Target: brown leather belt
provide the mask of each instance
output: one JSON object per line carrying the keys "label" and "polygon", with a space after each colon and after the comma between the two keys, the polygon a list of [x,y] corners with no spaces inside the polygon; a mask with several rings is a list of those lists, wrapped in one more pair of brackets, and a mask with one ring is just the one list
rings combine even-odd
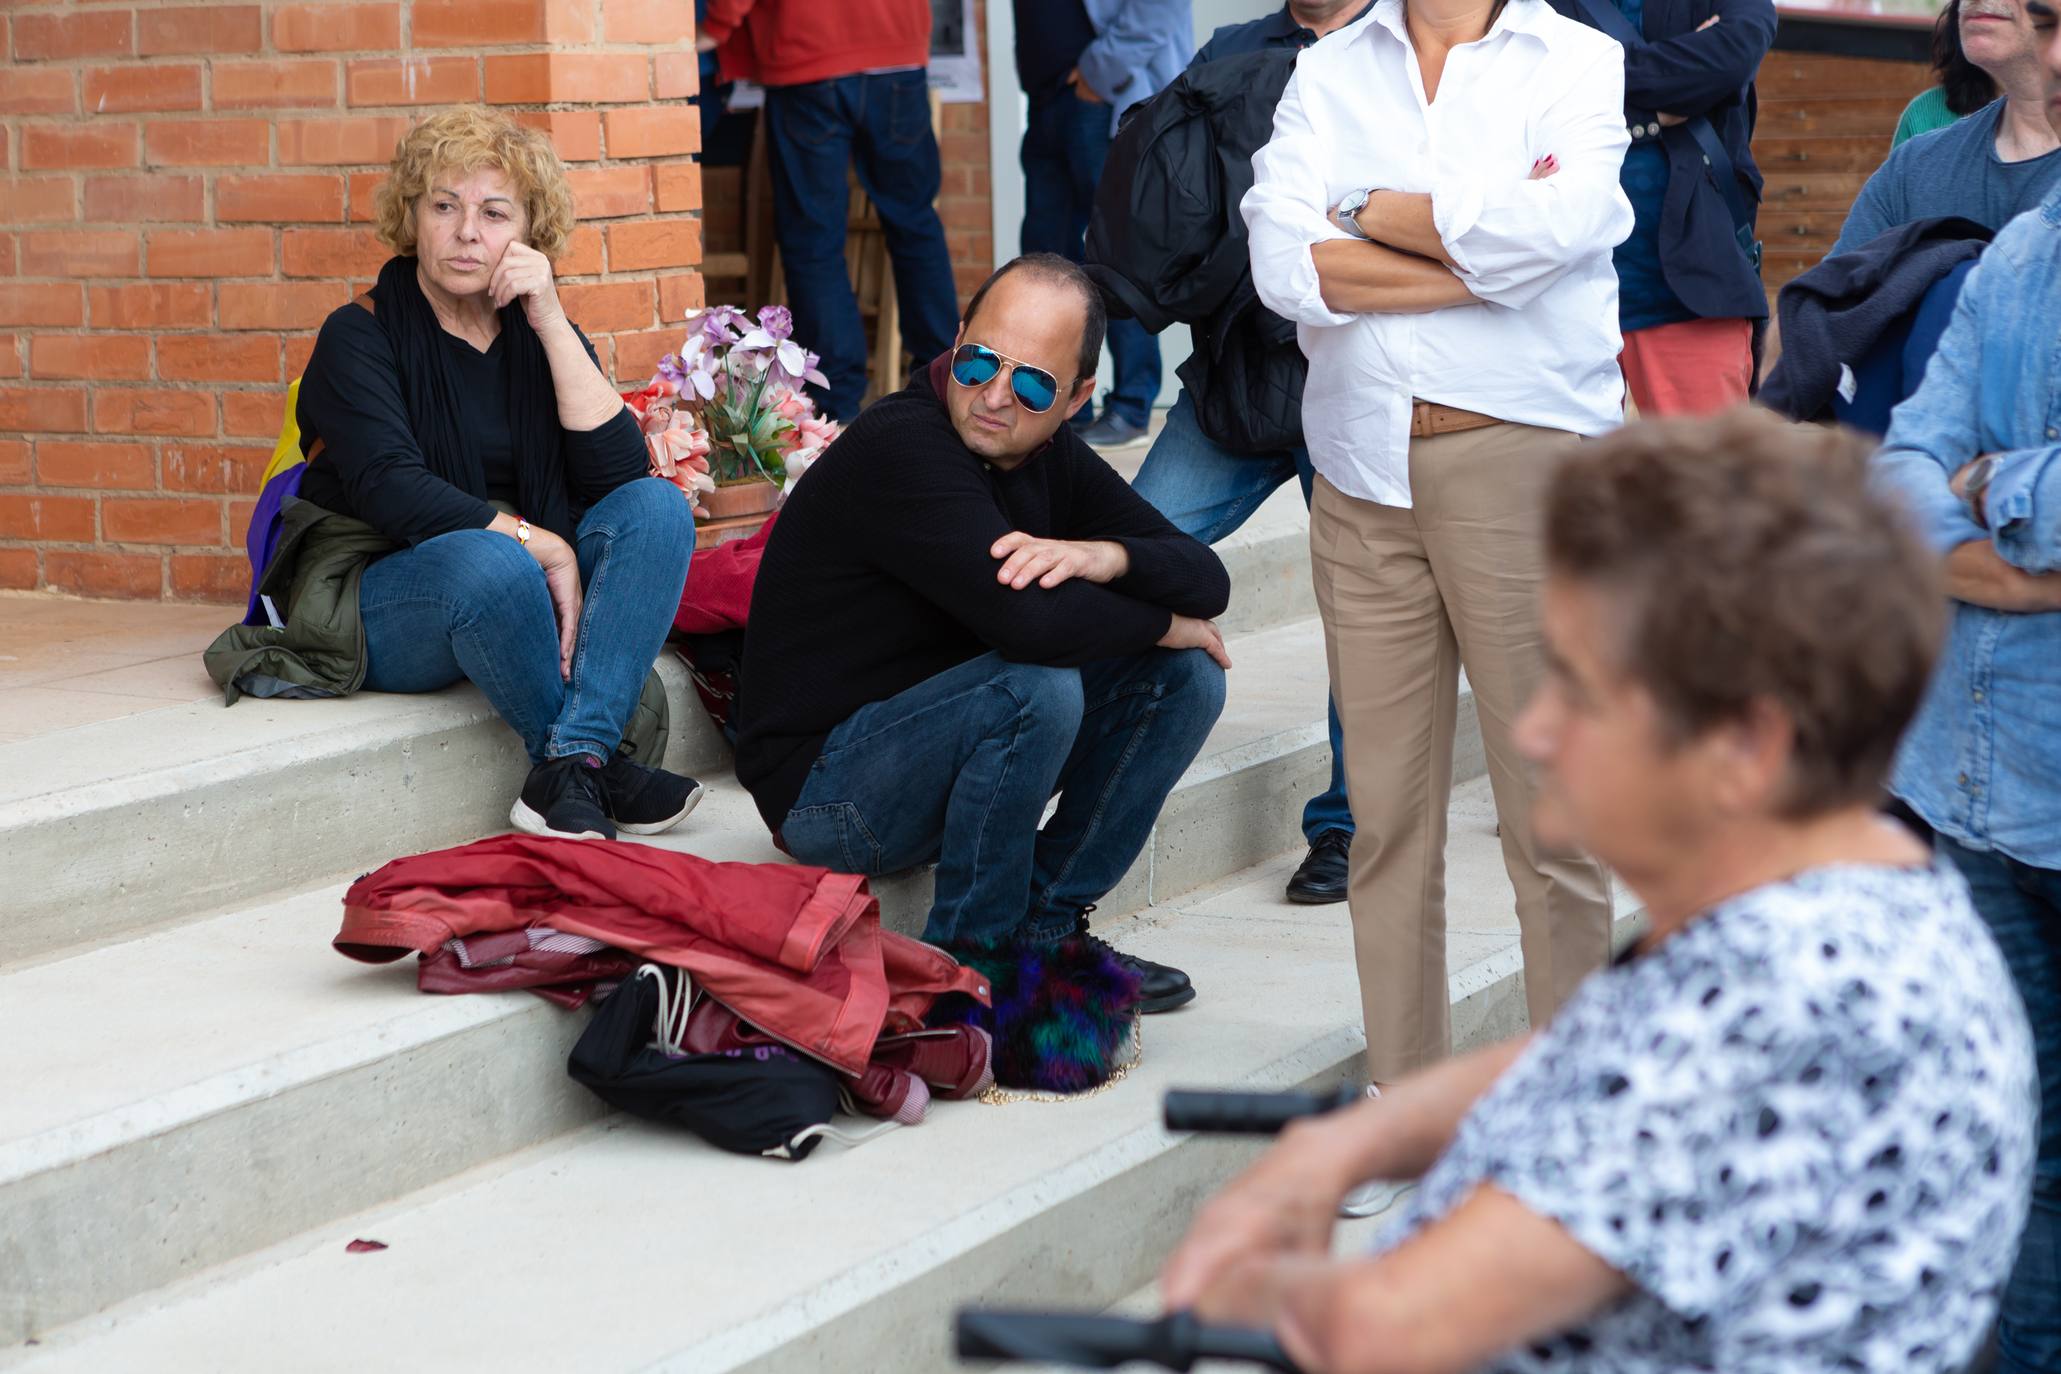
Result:
{"label": "brown leather belt", "polygon": [[1414,399],[1410,430],[1412,437],[1427,437],[1475,429],[1503,423],[1495,417],[1455,407]]}

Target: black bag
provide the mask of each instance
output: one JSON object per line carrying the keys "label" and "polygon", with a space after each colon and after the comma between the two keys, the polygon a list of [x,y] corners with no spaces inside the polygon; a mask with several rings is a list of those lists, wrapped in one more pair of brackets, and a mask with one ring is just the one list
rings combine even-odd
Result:
{"label": "black bag", "polygon": [[690,991],[685,976],[646,964],[602,1004],[570,1053],[567,1073],[615,1108],[648,1120],[684,1126],[725,1151],[791,1160],[803,1159],[817,1146],[839,1105],[839,1076],[830,1068],[779,1046],[765,1045],[723,1053],[675,1055],[655,1044],[655,1029],[671,1019],[666,1013],[678,1007],[683,1024]]}
{"label": "black bag", "polygon": [[1133,315],[1154,334],[1176,321],[1195,323],[1209,319],[1250,275],[1247,235],[1238,204],[1253,182],[1252,155],[1271,138],[1274,109],[1294,69],[1294,50],[1274,48],[1193,66],[1149,100],[1127,112],[1112,143],[1098,186],[1083,255],[1091,273],[1121,314]]}
{"label": "black bag", "polygon": [[1272,457],[1303,443],[1302,400],[1307,368],[1293,324],[1260,303],[1248,277],[1235,300],[1208,324],[1192,326],[1193,351],[1176,371],[1196,407],[1198,426],[1209,439],[1235,454]]}
{"label": "black bag", "polygon": [[1277,47],[1192,66],[1159,94],[1128,112],[1109,151],[1086,238],[1085,262],[1113,314],[1134,316],[1154,334],[1177,321],[1191,325],[1195,350],[1178,371],[1205,436],[1234,453],[1271,457],[1302,442],[1301,397],[1306,368],[1292,325],[1259,302],[1251,280],[1247,231],[1238,205],[1253,183],[1252,155],[1271,138],[1273,113],[1294,68],[1295,49]]}

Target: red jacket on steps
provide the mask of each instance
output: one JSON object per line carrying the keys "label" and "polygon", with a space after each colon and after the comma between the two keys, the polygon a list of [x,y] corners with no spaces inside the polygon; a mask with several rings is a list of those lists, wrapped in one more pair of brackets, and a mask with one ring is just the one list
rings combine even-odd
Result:
{"label": "red jacket on steps", "polygon": [[334,947],[351,958],[377,964],[435,950],[452,938],[540,925],[594,939],[686,971],[712,996],[758,1028],[850,1075],[863,1073],[879,1035],[914,1029],[940,995],[960,991],[988,1003],[987,980],[929,945],[879,928],[878,904],[863,878],[790,863],[719,863],[649,845],[510,835],[393,861],[350,886]]}

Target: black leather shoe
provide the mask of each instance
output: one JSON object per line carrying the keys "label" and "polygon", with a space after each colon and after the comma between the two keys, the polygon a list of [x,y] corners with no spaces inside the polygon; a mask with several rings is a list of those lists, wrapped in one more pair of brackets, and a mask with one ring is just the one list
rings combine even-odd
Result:
{"label": "black leather shoe", "polygon": [[1312,843],[1308,853],[1287,884],[1286,895],[1293,902],[1308,904],[1327,904],[1345,900],[1348,895],[1350,832],[1333,829],[1320,833]]}
{"label": "black leather shoe", "polygon": [[1113,951],[1117,959],[1139,977],[1141,992],[1140,1012],[1144,1014],[1155,1014],[1170,1011],[1193,1001],[1198,994],[1187,974],[1175,968],[1118,951]]}
{"label": "black leather shoe", "polygon": [[1194,1000],[1197,992],[1188,976],[1181,970],[1120,951],[1090,932],[1085,911],[1080,917],[1076,932],[1080,937],[1105,950],[1139,979],[1141,998],[1139,1010],[1143,1014],[1155,1014],[1173,1010]]}

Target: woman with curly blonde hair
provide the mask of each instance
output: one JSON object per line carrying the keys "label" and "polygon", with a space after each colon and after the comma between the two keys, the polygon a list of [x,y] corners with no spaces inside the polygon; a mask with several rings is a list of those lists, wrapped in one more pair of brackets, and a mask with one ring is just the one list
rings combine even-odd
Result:
{"label": "woman with curly blonde hair", "polygon": [[397,692],[431,691],[469,677],[524,740],[533,767],[510,818],[527,832],[581,837],[660,832],[684,818],[702,791],[693,780],[636,764],[617,749],[682,593],[693,536],[691,509],[675,487],[647,476],[646,447],[636,424],[558,299],[551,264],[574,228],[573,202],[563,166],[545,136],[485,107],[463,106],[430,116],[401,139],[377,201],[379,237],[395,250],[373,289],[326,320],[299,391],[298,421],[309,466],[299,495],[328,511],[358,519],[397,546],[365,567],[359,589],[367,688]]}

